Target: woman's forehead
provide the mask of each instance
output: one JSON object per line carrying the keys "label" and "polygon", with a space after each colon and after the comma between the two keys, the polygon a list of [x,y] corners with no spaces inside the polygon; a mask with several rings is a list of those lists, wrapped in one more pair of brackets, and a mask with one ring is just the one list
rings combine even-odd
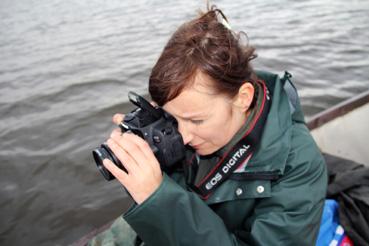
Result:
{"label": "woman's forehead", "polygon": [[216,91],[214,84],[215,82],[207,75],[203,73],[198,71],[189,86],[184,88],[179,95],[170,101],[163,105],[164,109],[178,117],[185,118],[193,118],[191,117],[206,115],[213,110],[218,103],[226,97],[226,96]]}
{"label": "woman's forehead", "polygon": [[215,82],[211,77],[204,73],[198,70],[192,82],[188,88],[199,92],[200,93],[211,95],[216,95]]}
{"label": "woman's forehead", "polygon": [[186,115],[190,113],[200,113],[205,110],[210,106],[212,101],[214,101],[214,97],[210,95],[193,88],[187,88],[189,89],[184,89],[178,96],[164,105],[164,108],[172,109],[172,111],[175,111],[182,114],[182,115]]}
{"label": "woman's forehead", "polygon": [[178,117],[185,118],[192,118],[197,116],[201,116],[205,115],[214,108],[220,95],[215,96],[215,93],[209,93],[204,86],[196,85],[194,84],[193,86],[186,88],[175,98],[164,105],[164,109]]}

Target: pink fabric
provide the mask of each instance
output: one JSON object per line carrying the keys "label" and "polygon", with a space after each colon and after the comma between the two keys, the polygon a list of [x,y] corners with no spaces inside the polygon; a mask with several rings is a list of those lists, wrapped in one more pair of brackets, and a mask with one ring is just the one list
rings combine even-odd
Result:
{"label": "pink fabric", "polygon": [[353,242],[351,240],[347,235],[345,235],[341,242],[339,246],[354,246]]}

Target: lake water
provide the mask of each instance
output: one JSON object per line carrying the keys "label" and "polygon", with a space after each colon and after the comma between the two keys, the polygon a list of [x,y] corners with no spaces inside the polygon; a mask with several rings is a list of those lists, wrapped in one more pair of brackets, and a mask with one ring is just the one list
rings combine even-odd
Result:
{"label": "lake water", "polygon": [[[117,112],[126,112],[133,108],[127,101],[127,91],[132,90],[146,95],[148,77],[151,69],[172,32],[184,21],[195,16],[198,9],[206,7],[204,1],[153,1],[41,0],[1,0],[0,5],[0,207],[0,245],[67,245],[93,229],[120,215],[128,207],[125,192],[117,182],[106,182],[97,170],[90,151],[102,142],[112,129],[111,116]],[[212,1],[225,12],[233,29],[247,32],[251,44],[257,48],[258,57],[254,62],[254,67],[282,74],[285,69],[293,74],[307,118],[320,111],[369,88],[369,0],[350,1],[340,0],[274,1],[270,0],[252,1]]]}

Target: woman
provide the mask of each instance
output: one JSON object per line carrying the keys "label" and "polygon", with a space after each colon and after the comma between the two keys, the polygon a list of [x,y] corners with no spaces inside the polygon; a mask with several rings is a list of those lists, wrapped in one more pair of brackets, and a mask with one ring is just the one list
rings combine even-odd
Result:
{"label": "woman", "polygon": [[[254,72],[249,61],[255,57],[253,48],[241,42],[240,36],[231,31],[224,22],[225,18],[220,10],[213,8],[201,16],[182,25],[173,35],[164,49],[150,76],[149,89],[152,100],[177,119],[179,130],[188,149],[186,161],[169,173],[162,173],[159,164],[147,143],[136,135],[126,133],[122,134],[117,130],[113,131],[107,144],[124,165],[128,173],[118,168],[108,160],[104,160],[104,165],[130,193],[135,203],[110,230],[94,239],[92,243],[113,242],[107,235],[113,235],[117,242],[126,245],[143,243],[151,245],[314,245],[318,232],[326,189],[327,177],[324,161],[305,124],[296,93],[287,77],[281,79],[276,75],[264,72]],[[119,123],[123,116],[117,114],[112,121]]]}

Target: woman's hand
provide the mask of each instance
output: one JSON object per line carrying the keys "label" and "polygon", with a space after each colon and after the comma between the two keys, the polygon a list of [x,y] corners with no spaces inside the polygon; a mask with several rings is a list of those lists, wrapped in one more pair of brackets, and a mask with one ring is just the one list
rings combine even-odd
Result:
{"label": "woman's hand", "polygon": [[[163,178],[159,163],[156,158],[147,142],[141,138],[131,133],[121,133],[120,129],[114,129],[107,143],[110,148],[121,162],[127,171],[126,172],[117,167],[114,163],[107,159],[103,161],[104,166],[108,169],[127,190],[138,205],[140,204],[145,200],[158,188],[161,183]],[[124,119],[124,115],[120,114],[116,114],[113,118],[114,123],[119,124]]]}
{"label": "woman's hand", "polygon": [[115,114],[112,118],[113,123],[117,125],[118,125],[124,120],[124,116],[126,115],[123,114]]}

